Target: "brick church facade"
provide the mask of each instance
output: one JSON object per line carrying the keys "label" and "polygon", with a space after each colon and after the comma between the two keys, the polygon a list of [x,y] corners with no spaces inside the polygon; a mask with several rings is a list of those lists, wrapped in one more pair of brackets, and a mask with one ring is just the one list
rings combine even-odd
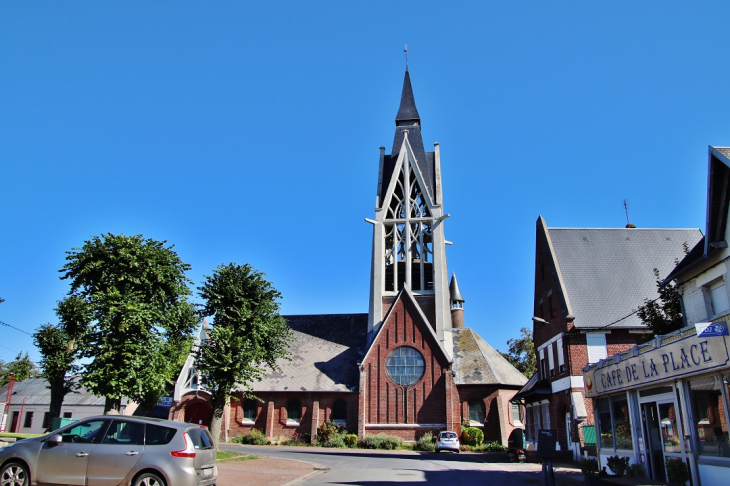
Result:
{"label": "brick church facade", "polygon": [[[427,152],[422,141],[420,116],[416,107],[409,73],[406,69],[391,154],[380,148],[375,216],[370,221],[373,231],[369,307],[367,314],[284,316],[296,337],[290,349],[292,361],[281,361],[281,371],[272,372],[250,390],[262,400],[232,400],[224,416],[224,435],[230,437],[258,429],[271,438],[316,435],[317,427],[328,420],[340,424],[361,438],[383,432],[412,442],[425,433],[449,429],[460,432],[463,423],[482,428],[487,441],[496,441],[505,445],[513,429],[522,427],[520,407],[509,402],[527,379],[471,329],[464,327],[464,300],[455,276],[448,277],[444,220],[449,216],[443,209],[439,144]],[[170,418],[206,424],[210,419],[208,396],[195,369],[194,359],[190,357],[178,379]],[[205,328],[199,337],[205,339]]]}

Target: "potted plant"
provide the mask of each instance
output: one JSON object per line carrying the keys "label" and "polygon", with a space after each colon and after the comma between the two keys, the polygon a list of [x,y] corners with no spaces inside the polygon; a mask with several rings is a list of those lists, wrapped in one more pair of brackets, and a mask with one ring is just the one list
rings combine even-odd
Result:
{"label": "potted plant", "polygon": [[668,480],[670,484],[677,485],[685,485],[690,478],[689,470],[685,462],[681,459],[677,458],[667,459],[666,464]]}
{"label": "potted plant", "polygon": [[589,486],[599,486],[603,485],[602,476],[599,467],[598,461],[595,459],[583,459],[580,463],[580,468],[585,478],[585,484]]}

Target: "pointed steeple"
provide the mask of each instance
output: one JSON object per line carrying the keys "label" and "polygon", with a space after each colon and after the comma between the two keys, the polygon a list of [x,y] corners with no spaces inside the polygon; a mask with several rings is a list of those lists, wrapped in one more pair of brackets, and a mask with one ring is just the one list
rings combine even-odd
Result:
{"label": "pointed steeple", "polygon": [[406,66],[406,68],[400,104],[398,112],[396,116],[396,126],[415,125],[420,125],[420,117],[416,107],[408,69]]}
{"label": "pointed steeple", "polygon": [[459,288],[455,273],[453,273],[449,288],[451,313],[452,327],[458,329],[464,327],[464,308],[463,310],[464,299]]}

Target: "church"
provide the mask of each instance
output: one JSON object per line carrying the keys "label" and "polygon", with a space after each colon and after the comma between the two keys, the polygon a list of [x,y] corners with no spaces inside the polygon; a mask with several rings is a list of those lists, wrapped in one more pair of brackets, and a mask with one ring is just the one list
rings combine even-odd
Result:
{"label": "church", "polygon": [[[380,432],[414,442],[425,433],[451,429],[459,433],[464,425],[482,428],[486,440],[505,444],[514,428],[523,428],[521,407],[509,401],[528,380],[481,337],[465,325],[465,303],[455,275],[448,276],[444,222],[449,216],[443,207],[440,148],[437,142],[426,152],[409,73],[406,67],[400,103],[395,120],[395,132],[390,155],[380,146],[375,216],[367,219],[373,230],[368,314],[284,315],[295,339],[290,348],[292,361],[281,360],[281,371],[271,372],[250,390],[261,400],[233,399],[224,414],[223,433],[226,439],[258,428],[269,438],[316,436],[317,427],[328,420],[341,425],[361,439]],[[210,424],[211,410],[206,390],[190,356],[176,384],[170,418],[193,423]],[[199,339],[206,339],[204,326]]]}

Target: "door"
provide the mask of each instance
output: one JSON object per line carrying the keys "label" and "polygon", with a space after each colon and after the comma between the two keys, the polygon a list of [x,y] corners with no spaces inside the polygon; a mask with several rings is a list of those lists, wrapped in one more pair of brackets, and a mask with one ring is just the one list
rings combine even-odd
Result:
{"label": "door", "polygon": [[88,486],[117,486],[125,478],[142,456],[144,449],[144,423],[120,420],[113,420],[99,444],[95,446],[89,457],[89,461],[87,469]]}
{"label": "door", "polygon": [[18,431],[19,416],[19,412],[17,411],[13,411],[10,429],[11,434],[12,433],[17,433]]}
{"label": "door", "polygon": [[92,420],[79,423],[59,431],[62,437],[62,442],[57,444],[49,441],[44,444],[39,452],[36,475],[38,484],[81,485],[86,484],[86,472],[90,454],[100,439],[108,420]]}
{"label": "door", "polygon": [[642,410],[643,421],[645,425],[645,435],[647,439],[647,469],[650,477],[656,480],[662,481],[666,481],[664,463],[663,446],[660,425],[660,421],[656,402],[643,403]]}

